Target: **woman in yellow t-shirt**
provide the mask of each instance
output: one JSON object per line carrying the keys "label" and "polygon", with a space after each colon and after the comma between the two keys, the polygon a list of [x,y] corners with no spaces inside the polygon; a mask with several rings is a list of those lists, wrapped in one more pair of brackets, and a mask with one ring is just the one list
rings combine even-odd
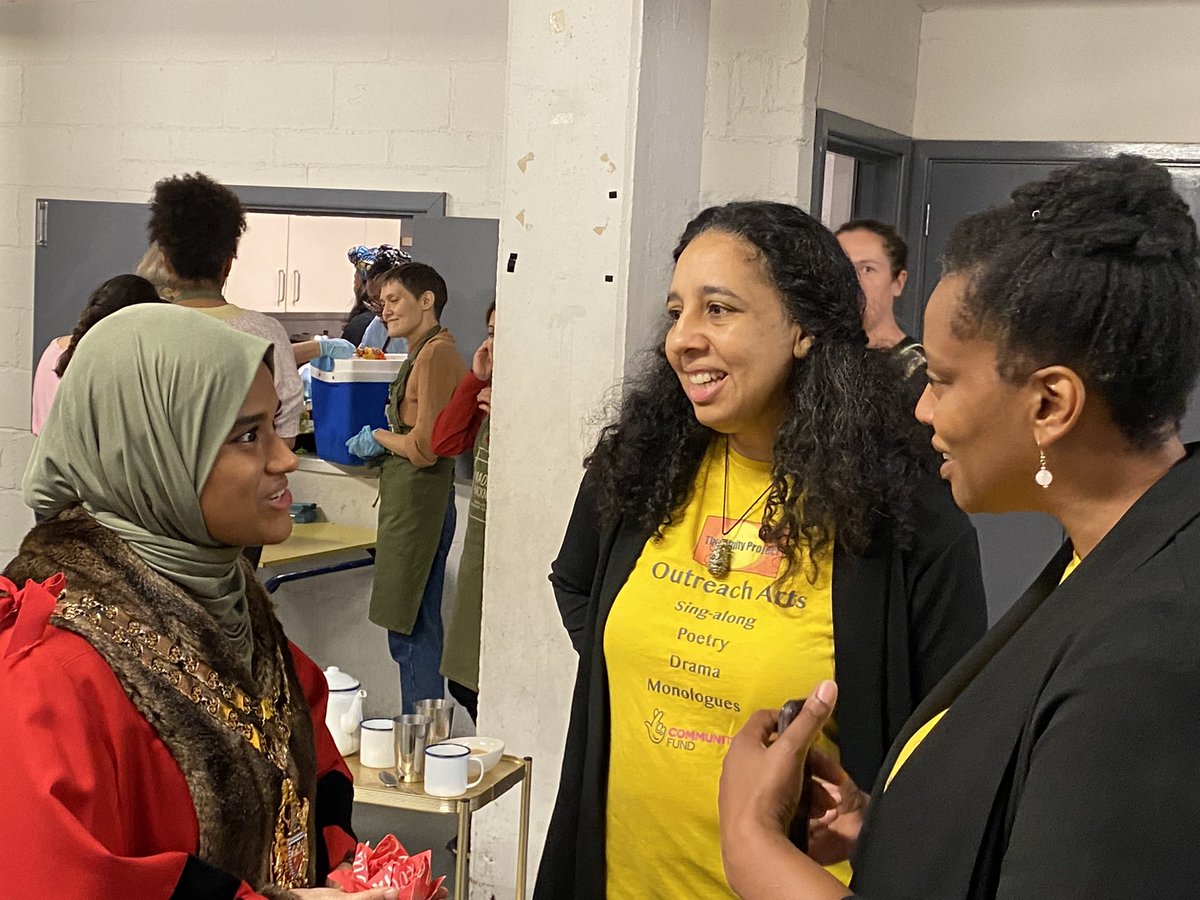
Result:
{"label": "woman in yellow t-shirt", "polygon": [[917,429],[899,369],[888,355],[867,349],[856,273],[831,233],[796,207],[757,201],[707,209],[688,225],[678,246],[661,341],[594,449],[551,581],[580,663],[558,797],[536,885],[537,898],[730,898],[720,859],[716,788],[725,748],[752,710],[802,696],[835,674],[848,686],[839,719],[824,730],[823,747],[857,777],[873,778],[901,724],[930,689],[984,631],[986,617],[975,533],[934,474],[927,434]]}
{"label": "woman in yellow t-shirt", "polygon": [[[871,900],[954,898],[961,900],[1111,900],[1196,897],[1200,876],[1200,789],[1196,777],[1200,716],[1200,452],[1181,438],[1181,425],[1200,372],[1200,269],[1196,226],[1168,171],[1138,156],[1081,163],[1018,189],[1009,205],[970,217],[955,227],[943,256],[943,275],[924,312],[929,384],[916,410],[944,458],[941,470],[961,508],[973,512],[1039,511],[1057,519],[1068,538],[1032,586],[916,710],[885,759],[867,805],[864,795],[823,756],[813,755],[813,769],[839,783],[826,823],[854,853],[853,895]],[[730,745],[721,782],[722,848],[729,880],[745,900],[844,900],[847,888],[784,839],[787,813],[795,806],[806,747],[820,735],[842,685],[823,683],[793,726],[770,745],[773,710],[757,712]]]}

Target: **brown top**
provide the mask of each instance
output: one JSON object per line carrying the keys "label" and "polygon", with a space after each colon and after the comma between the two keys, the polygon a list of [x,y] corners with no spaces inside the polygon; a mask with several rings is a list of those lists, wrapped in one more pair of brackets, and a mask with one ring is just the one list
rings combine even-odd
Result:
{"label": "brown top", "polygon": [[413,364],[404,396],[399,405],[400,419],[412,429],[404,435],[396,435],[394,452],[406,457],[417,467],[423,468],[434,464],[439,457],[432,449],[432,431],[438,415],[450,400],[458,383],[466,370],[453,338],[448,331],[443,330],[430,339],[423,348]]}

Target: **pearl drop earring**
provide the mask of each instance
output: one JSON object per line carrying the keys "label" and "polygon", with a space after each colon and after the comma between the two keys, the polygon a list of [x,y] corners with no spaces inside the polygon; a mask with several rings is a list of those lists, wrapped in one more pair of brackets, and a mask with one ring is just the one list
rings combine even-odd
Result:
{"label": "pearl drop earring", "polygon": [[1039,444],[1039,467],[1034,477],[1035,482],[1044,489],[1048,488],[1051,484],[1053,480],[1053,475],[1048,469],[1046,465],[1046,456]]}

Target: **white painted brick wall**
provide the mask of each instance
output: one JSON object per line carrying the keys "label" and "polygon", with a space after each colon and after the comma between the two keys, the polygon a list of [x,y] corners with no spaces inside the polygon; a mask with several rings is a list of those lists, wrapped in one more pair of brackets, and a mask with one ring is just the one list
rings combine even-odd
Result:
{"label": "white painted brick wall", "polygon": [[404,123],[404,131],[436,131],[449,127],[450,66],[444,63],[390,62],[339,66],[336,72],[335,107],[335,123],[338,128],[370,130],[383,128],[381,122],[391,119]]}
{"label": "white painted brick wall", "polygon": [[276,62],[266,66],[256,63],[239,64],[226,69],[222,97],[213,99],[221,105],[224,125],[238,128],[275,127],[323,129],[333,125],[334,89],[328,65],[285,63]]}
{"label": "white painted brick wall", "polygon": [[[19,242],[19,219],[17,210],[18,188],[11,186],[0,186],[0,248],[15,247]],[[4,304],[4,296],[0,294],[0,307]],[[4,170],[2,162],[0,164],[0,171]]]}
{"label": "white painted brick wall", "polygon": [[826,4],[818,103],[822,107],[908,135],[912,134],[917,91],[918,64],[923,13],[917,0],[829,0]]}
{"label": "white painted brick wall", "polygon": [[273,132],[274,142],[274,159],[281,164],[298,164],[308,166],[384,166],[388,161],[390,134],[378,131],[285,131],[277,130]]}
{"label": "white painted brick wall", "polygon": [[222,98],[227,68],[216,64],[173,63],[155,64],[128,64],[122,67],[119,118],[122,124],[149,126],[216,127],[223,124]]}
{"label": "white painted brick wall", "polygon": [[23,69],[18,65],[1,65],[0,70],[0,123],[5,124],[19,122],[21,113]]}
{"label": "white painted brick wall", "polygon": [[263,163],[274,159],[276,133],[268,128],[236,130],[230,129],[220,130],[182,129],[170,131],[167,157],[158,157],[165,160],[196,161],[200,166],[229,163]]}
{"label": "white painted brick wall", "polygon": [[472,127],[471,123],[488,120],[504,107],[505,64],[502,60],[481,62],[457,62],[452,65],[452,77],[450,107],[450,125],[453,132]]}
{"label": "white painted brick wall", "polygon": [[447,191],[451,215],[496,216],[500,208],[500,162],[508,21],[505,0],[446,0],[437,4],[407,0],[361,0],[351,6],[313,0],[8,0],[0,3],[0,518],[0,565],[10,557],[31,521],[16,491],[31,444],[28,428],[30,369],[42,349],[31,346],[34,201],[38,196],[141,201],[164,175],[199,169],[225,181],[249,184]]}
{"label": "white painted brick wall", "polygon": [[810,145],[815,110],[806,100],[809,29],[809,3],[784,0],[712,0],[705,130],[701,182],[701,204],[705,206],[741,198],[767,198],[807,205],[807,181],[797,165],[804,148]]}
{"label": "white painted brick wall", "polygon": [[807,208],[810,197],[813,134],[818,106],[907,134],[912,132],[922,14],[917,0],[800,0],[712,0],[706,117],[701,200],[706,205],[750,196],[796,203]]}
{"label": "white painted brick wall", "polygon": [[111,121],[112,111],[117,108],[120,88],[120,67],[114,64],[85,64],[56,63],[45,65],[27,65],[24,69],[24,89],[22,95],[22,120],[34,124],[63,124],[67,125],[102,124]]}

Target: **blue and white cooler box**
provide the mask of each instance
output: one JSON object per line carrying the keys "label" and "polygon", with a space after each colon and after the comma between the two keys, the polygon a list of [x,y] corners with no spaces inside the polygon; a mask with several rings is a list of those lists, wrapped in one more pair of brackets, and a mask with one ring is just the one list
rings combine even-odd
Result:
{"label": "blue and white cooler box", "polygon": [[332,360],[332,369],[325,371],[312,368],[312,415],[317,456],[327,461],[344,465],[363,465],[364,461],[350,453],[345,446],[347,440],[359,432],[364,425],[380,428],[387,428],[386,407],[388,390],[407,354],[389,354],[385,360],[373,360],[356,358]]}

